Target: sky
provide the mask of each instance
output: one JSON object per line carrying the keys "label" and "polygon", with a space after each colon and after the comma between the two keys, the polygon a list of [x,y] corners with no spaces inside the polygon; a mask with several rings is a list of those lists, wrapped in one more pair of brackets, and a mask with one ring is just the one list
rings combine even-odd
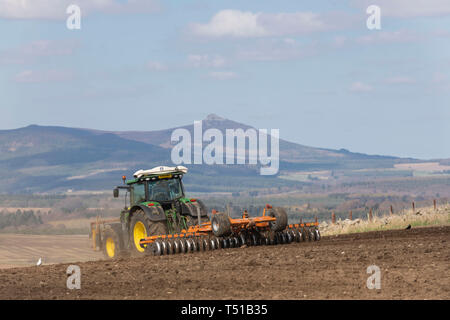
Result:
{"label": "sky", "polygon": [[[0,0],[0,129],[12,129],[32,124],[65,126],[109,130],[155,130],[190,124],[212,113],[262,129],[280,129],[280,138],[310,146],[337,149],[343,148],[356,152],[427,159],[450,158],[450,0],[332,0],[326,1],[270,0],[225,1],[123,0]],[[70,4],[77,4],[81,11],[81,29],[67,29],[68,9]],[[367,8],[375,3],[380,9],[380,29],[369,29]]]}

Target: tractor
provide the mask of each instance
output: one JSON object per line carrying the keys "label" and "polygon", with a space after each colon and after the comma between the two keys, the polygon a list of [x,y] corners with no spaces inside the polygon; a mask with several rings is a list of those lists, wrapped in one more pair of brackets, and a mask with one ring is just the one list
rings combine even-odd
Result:
{"label": "tractor", "polygon": [[187,229],[191,226],[209,221],[205,205],[201,200],[186,197],[184,191],[182,180],[183,175],[187,173],[187,168],[182,166],[172,167],[161,166],[148,170],[139,170],[134,175],[134,179],[130,180],[123,179],[124,184],[115,188],[113,192],[113,197],[118,198],[120,191],[125,191],[125,207],[120,214],[120,219],[100,220],[91,223],[91,234],[96,248],[100,248],[108,259],[130,254],[136,256],[145,255],[145,246],[141,246],[139,242],[148,236],[178,233]]}
{"label": "tractor", "polygon": [[171,167],[161,166],[148,170],[140,170],[134,173],[134,179],[128,180],[123,176],[123,185],[116,187],[113,191],[113,196],[118,199],[120,190],[125,191],[125,207],[121,212],[119,219],[97,220],[91,223],[91,236],[94,249],[103,251],[106,258],[111,259],[129,255],[134,256],[140,256],[148,254],[161,255],[192,252],[244,246],[284,244],[294,242],[320,240],[320,234],[317,221],[313,223],[288,224],[287,212],[282,207],[273,207],[268,204],[264,207],[262,216],[250,217],[245,209],[241,218],[231,218],[225,213],[212,210],[209,217],[204,203],[198,199],[186,197],[182,181],[183,175],[187,173],[187,168],[182,166]]}

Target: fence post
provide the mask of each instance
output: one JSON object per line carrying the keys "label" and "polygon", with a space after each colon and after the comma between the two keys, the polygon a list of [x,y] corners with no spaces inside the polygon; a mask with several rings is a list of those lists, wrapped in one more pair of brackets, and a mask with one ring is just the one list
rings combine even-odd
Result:
{"label": "fence post", "polygon": [[336,220],[335,214],[336,213],[332,212],[332,224],[335,224]]}
{"label": "fence post", "polygon": [[415,211],[415,204],[413,200],[412,202],[412,206],[413,214]]}
{"label": "fence post", "polygon": [[438,209],[437,208],[437,206],[436,199],[433,200],[434,210]]}
{"label": "fence post", "polygon": [[369,215],[369,221],[372,221],[373,217],[372,210],[372,208],[370,208]]}
{"label": "fence post", "polygon": [[393,215],[393,207],[394,206],[390,205],[390,215]]}
{"label": "fence post", "polygon": [[350,210],[349,215],[349,220],[352,220],[352,210]]}

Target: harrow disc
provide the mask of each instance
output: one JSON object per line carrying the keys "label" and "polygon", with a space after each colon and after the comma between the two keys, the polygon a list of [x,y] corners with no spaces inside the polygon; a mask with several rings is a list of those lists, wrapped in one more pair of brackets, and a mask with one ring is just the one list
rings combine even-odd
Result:
{"label": "harrow disc", "polygon": [[186,241],[185,239],[182,239],[178,240],[180,244],[180,253],[187,253],[187,246]]}
{"label": "harrow disc", "polygon": [[318,241],[321,239],[320,231],[319,230],[315,228],[314,230],[315,236],[315,240]]}
{"label": "harrow disc", "polygon": [[302,236],[298,229],[294,229],[293,232],[295,235],[295,240],[296,242],[300,242],[302,240]]}
{"label": "harrow disc", "polygon": [[303,227],[302,226],[301,231],[303,241],[309,241],[309,233],[307,229]]}
{"label": "harrow disc", "polygon": [[215,243],[214,239],[210,239],[210,246],[211,250],[213,250],[217,249],[216,245],[216,241]]}
{"label": "harrow disc", "polygon": [[309,240],[310,241],[315,241],[315,234],[312,228],[308,228]]}
{"label": "harrow disc", "polygon": [[288,240],[287,234],[284,232],[282,232],[281,237],[282,235],[283,243],[283,244],[287,244],[289,243]]}
{"label": "harrow disc", "polygon": [[211,250],[211,246],[210,243],[207,239],[203,239],[202,241],[203,245],[203,250],[205,251],[209,251]]}
{"label": "harrow disc", "polygon": [[215,245],[216,249],[220,249],[222,244],[222,242],[217,238],[213,238],[213,240],[215,241],[216,247]]}
{"label": "harrow disc", "polygon": [[153,255],[157,256],[162,255],[162,245],[160,241],[155,241],[152,245],[152,247],[151,245]]}
{"label": "harrow disc", "polygon": [[197,240],[192,238],[191,240],[192,248],[192,252],[194,252],[198,251],[199,247],[198,245],[198,241]]}
{"label": "harrow disc", "polygon": [[252,233],[251,236],[252,244],[251,242],[252,246],[257,246],[259,243],[258,238],[255,233]]}
{"label": "harrow disc", "polygon": [[166,243],[167,241],[167,254],[172,254],[174,253],[174,249],[173,246],[172,241],[167,240]]}
{"label": "harrow disc", "polygon": [[229,248],[229,244],[228,239],[224,239],[226,238],[222,239],[221,243],[222,245],[221,247],[224,249]]}
{"label": "harrow disc", "polygon": [[193,251],[193,244],[194,246],[192,239],[190,238],[188,239],[186,239],[186,253],[189,253]]}
{"label": "harrow disc", "polygon": [[173,241],[173,245],[174,253],[177,254],[181,253],[181,248],[180,241],[181,240],[177,239]]}
{"label": "harrow disc", "polygon": [[245,245],[247,244],[246,242],[246,238],[244,233],[240,233],[239,237],[240,239],[240,243],[241,245]]}
{"label": "harrow disc", "polygon": [[163,255],[167,254],[167,250],[168,250],[166,241],[162,240],[161,242],[162,248],[162,255]]}
{"label": "harrow disc", "polygon": [[284,244],[284,239],[282,235],[282,233],[277,233],[276,240],[277,240],[277,244]]}
{"label": "harrow disc", "polygon": [[195,252],[199,251],[203,251],[202,248],[203,250],[202,246],[203,248],[203,244],[201,240],[202,239],[196,238],[194,238],[195,245],[196,246],[195,251]]}
{"label": "harrow disc", "polygon": [[172,243],[172,250],[173,254],[178,254],[179,252],[179,243],[178,245],[177,240],[173,240]]}
{"label": "harrow disc", "polygon": [[285,235],[287,242],[287,243],[291,243],[293,240],[292,233],[291,235],[290,230],[288,230],[285,234]]}

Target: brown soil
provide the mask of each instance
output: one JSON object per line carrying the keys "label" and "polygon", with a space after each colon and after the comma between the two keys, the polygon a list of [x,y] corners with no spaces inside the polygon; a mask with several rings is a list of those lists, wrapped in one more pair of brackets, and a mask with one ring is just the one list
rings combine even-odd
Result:
{"label": "brown soil", "polygon": [[[192,254],[155,257],[151,256],[120,261],[97,261],[76,263],[81,267],[81,290],[67,290],[66,285],[66,270],[69,264],[50,265],[37,267],[0,269],[0,299],[234,299],[450,299],[450,226],[440,227],[422,228],[325,237],[319,242],[220,250]],[[378,265],[381,270],[381,289],[368,290],[366,286],[369,265]]]}

